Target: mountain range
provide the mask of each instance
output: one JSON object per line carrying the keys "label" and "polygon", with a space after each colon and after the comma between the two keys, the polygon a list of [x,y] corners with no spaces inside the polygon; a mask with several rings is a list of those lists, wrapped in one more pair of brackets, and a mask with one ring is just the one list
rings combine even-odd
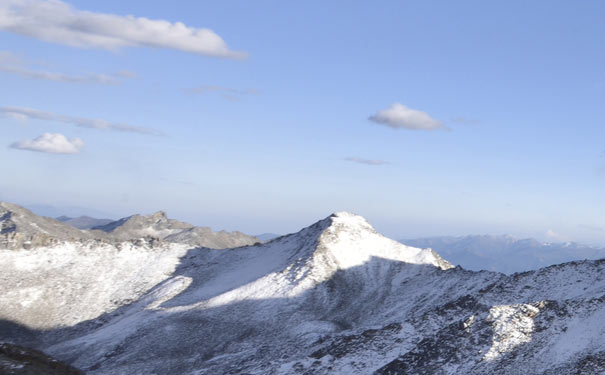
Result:
{"label": "mountain range", "polygon": [[83,241],[94,240],[114,243],[144,238],[166,242],[182,243],[190,246],[205,247],[216,249],[239,247],[260,242],[258,238],[239,232],[213,231],[208,227],[197,227],[193,225],[168,218],[164,212],[160,211],[150,215],[134,215],[114,221],[87,217],[81,217],[74,219],[63,216],[56,219],[37,215],[25,208],[6,202],[0,202],[0,247],[19,249],[54,244],[64,241]]}
{"label": "mountain range", "polygon": [[[605,368],[605,260],[571,262],[511,275],[488,271],[473,271],[454,266],[433,250],[410,247],[380,235],[363,217],[341,211],[296,232],[267,242],[229,249],[214,249],[163,240],[174,234],[162,228],[184,229],[168,222],[153,229],[156,237],[104,240],[93,238],[96,232],[111,235],[120,225],[87,232],[92,238],[67,239],[61,229],[54,241],[31,242],[21,248],[6,240],[0,254],[0,341],[39,350],[89,374],[515,374],[603,374]],[[20,232],[22,223],[4,224],[10,233]],[[36,222],[50,239],[53,227],[42,226],[44,220]],[[152,223],[163,222],[163,217],[150,218]],[[140,236],[140,230],[124,231]]]}
{"label": "mountain range", "polygon": [[409,246],[432,248],[451,262],[471,271],[487,270],[501,272],[509,274],[537,269],[574,260],[597,259],[605,258],[605,248],[594,247],[571,242],[559,243],[541,242],[534,239],[518,239],[509,235],[494,236],[490,235],[472,235],[460,237],[434,237],[405,240],[399,240]]}

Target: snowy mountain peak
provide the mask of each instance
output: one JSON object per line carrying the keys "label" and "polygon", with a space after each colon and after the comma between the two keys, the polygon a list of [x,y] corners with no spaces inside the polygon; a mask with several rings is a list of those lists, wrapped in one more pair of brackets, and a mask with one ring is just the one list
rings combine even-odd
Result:
{"label": "snowy mountain peak", "polygon": [[336,265],[338,269],[345,269],[361,265],[367,262],[373,257],[414,264],[432,265],[444,269],[454,267],[430,249],[422,249],[406,246],[398,242],[385,237],[377,232],[374,228],[364,217],[348,212],[338,212],[333,214],[328,218],[330,222],[319,237],[317,247],[314,258],[322,263],[326,263]]}
{"label": "snowy mountain peak", "polygon": [[[335,273],[352,269],[364,270],[365,275],[358,277],[371,279],[380,278],[382,273],[393,267],[399,267],[408,264],[437,267],[444,270],[454,267],[430,249],[422,249],[410,247],[385,237],[377,232],[374,228],[364,217],[348,212],[338,212],[294,234],[281,237],[260,248],[264,254],[275,252],[280,257],[285,260],[290,279],[299,287],[306,289],[316,283],[330,279]],[[372,270],[365,266],[370,263],[380,263],[384,265]]]}

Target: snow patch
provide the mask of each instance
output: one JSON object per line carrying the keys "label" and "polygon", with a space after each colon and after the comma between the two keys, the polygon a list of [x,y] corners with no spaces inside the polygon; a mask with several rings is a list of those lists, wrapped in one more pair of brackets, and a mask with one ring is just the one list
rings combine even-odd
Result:
{"label": "snow patch", "polygon": [[496,359],[505,353],[509,352],[521,344],[531,341],[531,335],[534,330],[534,323],[533,318],[539,313],[539,309],[529,304],[519,304],[515,305],[502,305],[492,307],[486,320],[491,323],[494,333],[493,332],[492,344],[490,348],[483,358],[484,360],[491,361]]}

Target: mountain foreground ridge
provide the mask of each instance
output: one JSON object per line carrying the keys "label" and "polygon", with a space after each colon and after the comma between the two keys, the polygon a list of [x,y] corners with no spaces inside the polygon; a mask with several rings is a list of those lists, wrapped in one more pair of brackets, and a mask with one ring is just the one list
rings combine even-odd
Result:
{"label": "mountain foreground ridge", "polygon": [[103,244],[82,249],[77,242],[23,250],[2,250],[0,266],[10,271],[2,276],[0,299],[0,340],[36,348],[91,374],[144,373],[205,374],[558,374],[562,373],[599,374],[605,372],[605,261],[572,262],[510,276],[488,271],[474,272],[453,266],[430,249],[412,248],[382,236],[362,217],[342,211],[299,231],[262,244],[218,250],[165,242],[159,244],[126,242],[119,249]]}

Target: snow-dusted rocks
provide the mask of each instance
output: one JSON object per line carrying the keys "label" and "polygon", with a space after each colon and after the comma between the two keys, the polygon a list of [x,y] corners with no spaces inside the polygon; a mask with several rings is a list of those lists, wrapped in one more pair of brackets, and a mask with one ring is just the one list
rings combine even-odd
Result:
{"label": "snow-dusted rocks", "polygon": [[380,235],[361,216],[339,212],[296,233],[274,239],[266,244],[219,250],[162,243],[116,248],[111,244],[87,248],[80,243],[26,251],[4,250],[2,267],[11,271],[2,277],[2,317],[0,339],[38,348],[91,374],[147,374],[151,373],[200,374],[543,374],[575,373],[598,374],[605,372],[605,334],[601,320],[605,317],[605,261],[575,262],[510,276],[492,272],[473,272],[453,267],[432,251],[405,246]]}
{"label": "snow-dusted rocks", "polygon": [[123,241],[135,238],[148,237],[154,237],[169,242],[186,244],[192,246],[204,247],[218,249],[230,248],[255,244],[260,241],[255,237],[238,232],[225,232],[227,231],[213,232],[209,227],[197,227],[187,223],[168,218],[162,210],[151,215],[135,215],[118,220],[101,226],[93,227],[93,233],[100,237],[107,238],[117,241]]}

